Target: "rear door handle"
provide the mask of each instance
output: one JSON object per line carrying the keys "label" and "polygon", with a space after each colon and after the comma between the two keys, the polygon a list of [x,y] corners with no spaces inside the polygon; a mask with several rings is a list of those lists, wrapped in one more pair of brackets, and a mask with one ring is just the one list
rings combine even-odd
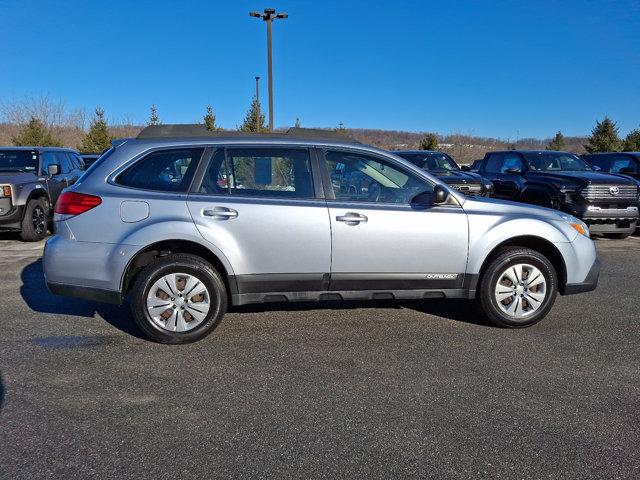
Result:
{"label": "rear door handle", "polygon": [[357,225],[361,223],[366,223],[369,219],[364,215],[353,212],[348,212],[341,216],[336,216],[336,221],[345,223],[348,225]]}
{"label": "rear door handle", "polygon": [[238,217],[238,213],[236,210],[225,207],[220,207],[218,206],[211,209],[204,209],[201,213],[205,216],[211,217],[224,220],[228,219],[232,219]]}

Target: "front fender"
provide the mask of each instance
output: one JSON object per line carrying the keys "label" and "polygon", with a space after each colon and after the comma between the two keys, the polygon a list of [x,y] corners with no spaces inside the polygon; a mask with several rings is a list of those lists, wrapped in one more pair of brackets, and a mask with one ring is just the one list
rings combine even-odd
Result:
{"label": "front fender", "polygon": [[26,205],[31,198],[37,196],[44,196],[51,203],[46,185],[39,183],[33,183],[18,185],[15,187],[17,191],[14,198],[14,205]]}
{"label": "front fender", "polygon": [[[477,217],[470,216],[469,222],[470,234],[470,244],[467,268],[467,274],[478,274],[485,261],[491,252],[501,244],[519,237],[533,237],[555,244],[566,244],[572,242],[579,234],[569,227],[565,229],[552,223],[538,219],[525,217],[509,219],[494,219],[488,222],[486,217]],[[557,249],[562,254],[563,250]]]}

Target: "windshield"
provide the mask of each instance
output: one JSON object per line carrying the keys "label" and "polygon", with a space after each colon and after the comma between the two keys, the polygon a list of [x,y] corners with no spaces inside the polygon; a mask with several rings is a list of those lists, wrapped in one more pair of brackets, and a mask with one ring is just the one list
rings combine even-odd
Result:
{"label": "windshield", "polygon": [[578,156],[568,153],[549,153],[544,152],[536,153],[524,154],[530,169],[534,171],[550,172],[559,171],[593,171],[592,167]]}
{"label": "windshield", "polygon": [[38,166],[38,152],[27,150],[0,150],[0,171],[5,172],[31,172],[36,173]]}
{"label": "windshield", "polygon": [[399,156],[408,160],[418,167],[427,171],[444,170],[448,171],[459,170],[458,166],[451,157],[444,153],[438,152],[431,152],[429,153],[398,153]]}

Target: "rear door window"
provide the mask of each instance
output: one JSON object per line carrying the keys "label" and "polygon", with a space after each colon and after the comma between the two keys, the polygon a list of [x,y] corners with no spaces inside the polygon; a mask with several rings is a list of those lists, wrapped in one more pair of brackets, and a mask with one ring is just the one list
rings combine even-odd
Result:
{"label": "rear door window", "polygon": [[117,183],[125,186],[142,189],[173,192],[187,192],[199,160],[204,152],[204,148],[189,148],[187,149],[174,149],[157,151],[148,155],[123,172],[117,179]]}
{"label": "rear door window", "polygon": [[257,148],[228,148],[225,159],[224,150],[219,150],[213,157],[199,192],[247,196],[297,198],[314,198],[314,192],[310,162],[309,149]]}

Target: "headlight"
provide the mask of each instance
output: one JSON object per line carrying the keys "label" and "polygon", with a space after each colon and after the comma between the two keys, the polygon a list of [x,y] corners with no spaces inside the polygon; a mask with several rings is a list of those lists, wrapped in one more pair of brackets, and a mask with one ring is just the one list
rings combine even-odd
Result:
{"label": "headlight", "polygon": [[568,224],[575,230],[579,233],[587,237],[591,236],[590,235],[589,228],[584,222],[577,218],[573,216],[563,213],[558,213],[559,217]]}
{"label": "headlight", "polygon": [[9,186],[3,186],[1,187],[0,188],[0,198],[5,197],[11,197],[11,187]]}

